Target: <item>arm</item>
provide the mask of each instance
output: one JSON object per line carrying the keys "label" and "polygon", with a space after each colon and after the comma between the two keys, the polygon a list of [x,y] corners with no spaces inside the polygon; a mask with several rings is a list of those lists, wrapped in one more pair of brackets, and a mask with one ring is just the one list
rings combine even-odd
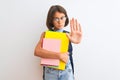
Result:
{"label": "arm", "polygon": [[65,62],[66,63],[68,59],[68,54],[66,53],[67,54],[62,54],[50,51],[46,50],[42,48],[43,39],[45,35],[45,31],[44,33],[42,33],[41,37],[36,47],[35,46],[34,55],[36,56],[44,58],[48,58],[55,59],[59,59]]}

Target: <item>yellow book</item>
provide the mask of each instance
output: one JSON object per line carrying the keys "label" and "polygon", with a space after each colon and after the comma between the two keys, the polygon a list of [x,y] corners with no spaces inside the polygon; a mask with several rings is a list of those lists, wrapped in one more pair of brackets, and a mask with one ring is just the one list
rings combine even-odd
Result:
{"label": "yellow book", "polygon": [[[61,45],[60,52],[64,53],[67,52],[68,52],[69,40],[65,33],[61,32],[47,31],[45,33],[45,38],[47,38],[60,39],[61,41]],[[61,70],[64,70],[66,65],[63,61],[60,61],[60,63],[58,67],[54,67],[53,65],[53,68]],[[52,48],[52,45],[51,46]]]}

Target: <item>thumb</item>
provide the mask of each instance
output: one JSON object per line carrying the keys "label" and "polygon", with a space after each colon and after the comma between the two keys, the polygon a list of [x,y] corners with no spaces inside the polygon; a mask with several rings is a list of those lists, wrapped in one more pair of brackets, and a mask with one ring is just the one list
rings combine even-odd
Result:
{"label": "thumb", "polygon": [[70,39],[71,38],[69,33],[66,33],[67,37]]}

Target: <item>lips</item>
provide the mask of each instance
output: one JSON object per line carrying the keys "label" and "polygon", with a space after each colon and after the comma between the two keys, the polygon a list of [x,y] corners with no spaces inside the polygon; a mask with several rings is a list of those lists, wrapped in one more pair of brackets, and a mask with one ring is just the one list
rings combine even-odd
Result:
{"label": "lips", "polygon": [[59,24],[59,26],[63,26],[63,24]]}

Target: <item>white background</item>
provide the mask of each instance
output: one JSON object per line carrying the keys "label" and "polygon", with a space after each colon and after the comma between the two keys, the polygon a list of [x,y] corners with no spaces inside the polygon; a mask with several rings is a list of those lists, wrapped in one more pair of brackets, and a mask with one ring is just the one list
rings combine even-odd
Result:
{"label": "white background", "polygon": [[[42,66],[40,66],[40,58],[34,56],[34,49],[37,43],[42,32],[46,30],[46,18],[48,10],[51,5],[58,4],[63,6],[67,11],[70,18],[74,17],[75,18],[81,23],[83,34],[82,42],[79,44],[73,44],[74,48],[74,52],[75,74],[76,80],[120,80],[120,35],[119,37],[120,31],[119,33],[120,27],[120,1],[118,0],[64,0],[0,0],[0,80],[42,80]],[[69,30],[69,26],[68,25],[67,30]]]}

